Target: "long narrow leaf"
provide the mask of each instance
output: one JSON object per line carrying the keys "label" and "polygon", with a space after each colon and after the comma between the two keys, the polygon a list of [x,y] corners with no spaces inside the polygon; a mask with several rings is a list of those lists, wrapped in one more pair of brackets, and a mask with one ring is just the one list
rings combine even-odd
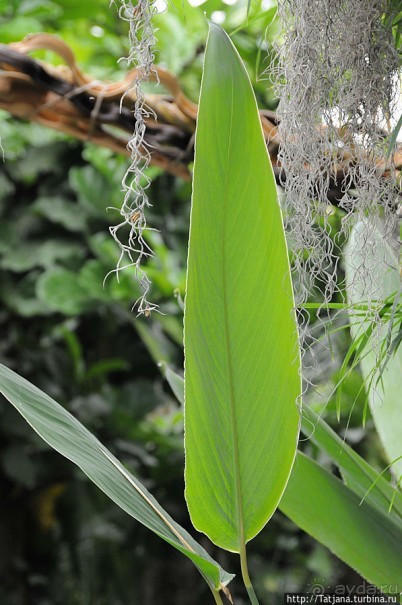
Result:
{"label": "long narrow leaf", "polygon": [[213,589],[218,589],[229,582],[233,576],[223,571],[220,567],[196,541],[168,515],[141,483],[75,418],[47,395],[14,372],[0,364],[0,391],[14,406],[41,437],[57,451],[80,467],[89,478],[118,505],[129,514],[191,559]]}
{"label": "long narrow leaf", "polygon": [[365,502],[361,504],[360,498],[345,486],[334,476],[304,455],[299,453],[284,495],[279,506],[280,510],[300,527],[326,546],[336,555],[354,569],[368,581],[374,584],[386,593],[400,593],[402,589],[402,532],[392,521]]}
{"label": "long narrow leaf", "polygon": [[[381,340],[387,344],[389,337],[389,326],[385,321],[383,326],[376,326],[360,360],[360,365],[365,383],[370,408],[376,428],[389,461],[392,465],[391,469],[398,480],[402,475],[402,446],[401,429],[402,407],[402,348],[400,347],[388,358],[381,360],[380,346]],[[368,225],[366,220],[358,223],[352,231],[346,253],[346,277],[348,301],[354,304],[368,298],[387,301],[391,295],[396,295],[401,286],[400,273],[397,258],[385,240],[380,230]],[[350,318],[352,334],[355,342],[363,333],[367,333],[370,326],[370,319],[356,317],[351,311]],[[367,270],[371,271],[372,291],[368,292]],[[391,339],[397,333],[398,325],[391,326]]]}
{"label": "long narrow leaf", "polygon": [[217,26],[211,25],[206,51],[196,134],[194,176],[185,311],[185,406],[186,496],[193,524],[219,546],[237,552],[262,529],[275,510],[286,485],[295,456],[299,426],[297,399],[301,391],[300,382],[297,333],[287,251],[274,178],[262,131],[255,98],[248,76],[239,56],[228,36]]}
{"label": "long narrow leaf", "polygon": [[402,530],[402,495],[396,488],[392,486],[334,432],[328,424],[319,418],[310,408],[304,407],[301,429],[305,436],[313,442],[332,459],[339,469],[346,484],[355,494],[382,514],[386,514]]}

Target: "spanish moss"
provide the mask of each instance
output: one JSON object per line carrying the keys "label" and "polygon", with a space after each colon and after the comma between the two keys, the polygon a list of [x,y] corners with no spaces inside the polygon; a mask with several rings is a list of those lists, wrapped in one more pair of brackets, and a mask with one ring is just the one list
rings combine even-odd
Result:
{"label": "spanish moss", "polygon": [[[340,251],[339,244],[349,232],[352,224],[364,217],[374,219],[365,221],[368,230],[375,229],[379,216],[382,220],[384,236],[391,241],[395,237],[397,194],[395,171],[390,159],[386,167],[388,140],[397,95],[399,60],[392,34],[392,17],[386,0],[278,0],[278,12],[283,31],[283,40],[279,50],[279,73],[276,81],[280,100],[278,111],[280,119],[279,133],[283,143],[279,159],[287,180],[283,183],[286,194],[285,214],[292,252],[296,301],[302,305],[312,293],[320,292],[324,303],[329,302],[339,286],[336,280]],[[340,235],[332,234],[328,218],[333,210],[327,196],[330,184],[337,181],[337,169],[346,165],[348,177],[344,183],[338,204],[344,213]],[[367,277],[367,297],[373,290],[371,282],[375,278],[363,258],[361,270]],[[389,169],[390,178],[383,178],[384,169]]]}

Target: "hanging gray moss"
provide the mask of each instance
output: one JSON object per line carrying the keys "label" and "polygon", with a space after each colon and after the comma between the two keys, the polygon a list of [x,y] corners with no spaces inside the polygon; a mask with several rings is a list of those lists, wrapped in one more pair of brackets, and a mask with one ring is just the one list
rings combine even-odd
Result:
{"label": "hanging gray moss", "polygon": [[[396,178],[382,178],[388,146],[387,137],[390,133],[390,118],[393,114],[398,86],[399,59],[393,40],[389,1],[383,0],[278,0],[278,14],[282,25],[283,39],[279,49],[279,68],[276,81],[279,102],[278,113],[280,118],[279,133],[283,144],[278,158],[286,176],[284,187],[286,195],[285,215],[294,261],[296,300],[300,305],[318,288],[323,294],[324,303],[329,301],[337,287],[336,278],[339,253],[330,232],[328,216],[331,211],[327,195],[331,180],[336,180],[337,165],[348,165],[348,175],[339,205],[346,212],[341,225],[343,233],[347,235],[353,222],[364,217],[374,217],[366,222],[368,230],[375,227],[377,219],[381,217],[385,238],[394,239],[396,223]],[[372,292],[371,281],[377,277],[371,274],[363,258],[361,271],[367,273],[367,293]],[[391,175],[396,174],[390,164]]]}
{"label": "hanging gray moss", "polygon": [[145,174],[150,162],[150,154],[145,142],[146,119],[151,115],[156,118],[152,110],[146,105],[143,89],[144,83],[148,81],[153,69],[154,59],[154,49],[156,41],[152,24],[152,17],[157,11],[154,0],[139,0],[133,4],[130,0],[121,0],[119,11],[120,18],[129,23],[129,34],[130,50],[127,60],[127,65],[136,68],[136,76],[130,91],[136,100],[133,109],[134,125],[134,132],[127,146],[131,153],[131,163],[124,176],[122,183],[124,198],[122,206],[118,210],[123,220],[116,226],[110,227],[110,232],[122,251],[116,269],[117,277],[121,269],[134,266],[136,277],[143,292],[134,306],[139,314],[149,315],[151,311],[157,309],[157,305],[148,301],[147,297],[151,284],[143,266],[144,260],[154,254],[143,236],[147,227],[145,211],[150,205],[147,192],[151,180]]}

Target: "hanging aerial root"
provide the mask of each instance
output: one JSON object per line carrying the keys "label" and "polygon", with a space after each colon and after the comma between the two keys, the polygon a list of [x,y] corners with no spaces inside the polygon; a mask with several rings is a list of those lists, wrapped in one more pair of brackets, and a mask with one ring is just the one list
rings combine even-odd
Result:
{"label": "hanging aerial root", "polygon": [[135,4],[129,0],[121,0],[119,11],[120,18],[129,23],[130,52],[126,62],[138,69],[131,89],[136,99],[133,112],[134,124],[134,131],[127,146],[131,156],[131,163],[123,178],[122,184],[124,195],[123,204],[119,210],[122,220],[118,225],[109,228],[110,232],[120,248],[121,254],[115,270],[118,276],[119,271],[129,266],[134,267],[136,277],[141,289],[141,295],[134,305],[139,314],[149,315],[157,306],[147,300],[151,283],[143,267],[143,261],[154,254],[145,238],[145,232],[150,229],[147,226],[145,211],[151,205],[146,192],[151,182],[145,171],[150,163],[150,153],[145,140],[146,120],[150,117],[156,119],[155,113],[147,106],[142,85],[148,81],[153,70],[155,38],[152,22],[152,17],[157,11],[154,0],[138,0]]}

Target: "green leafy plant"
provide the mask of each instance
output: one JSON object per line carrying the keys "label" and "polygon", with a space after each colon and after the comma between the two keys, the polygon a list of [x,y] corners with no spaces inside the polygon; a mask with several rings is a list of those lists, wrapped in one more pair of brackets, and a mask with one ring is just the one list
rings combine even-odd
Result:
{"label": "green leafy plant", "polygon": [[[176,395],[185,404],[186,498],[195,528],[204,532],[221,548],[240,553],[243,580],[252,605],[259,603],[249,576],[245,544],[261,531],[277,507],[367,579],[389,593],[402,590],[401,542],[402,536],[402,507],[400,494],[340,439],[308,407],[302,415],[300,408],[301,383],[297,331],[286,244],[276,190],[251,84],[240,58],[227,35],[216,26],[211,26],[206,50],[197,129],[185,312],[185,383],[168,367],[165,374]],[[70,414],[47,395],[4,366],[0,367],[0,390],[46,442],[80,467],[115,503],[194,562],[210,589],[217,604],[222,603],[222,592],[230,598],[228,585],[232,577],[166,512],[138,480],[106,448]],[[338,466],[343,482],[305,454],[296,452],[299,424],[303,432]],[[139,329],[149,338],[149,330],[144,322]],[[155,357],[161,359],[160,351],[154,351]]]}
{"label": "green leafy plant", "polygon": [[205,60],[196,139],[195,162],[184,325],[185,373],[186,496],[194,527],[204,532],[219,546],[240,553],[245,584],[252,595],[246,564],[245,544],[259,532],[274,512],[287,482],[296,451],[299,417],[296,402],[301,392],[300,373],[297,352],[297,331],[285,240],[274,178],[263,136],[254,95],[245,70],[228,37],[212,24]]}
{"label": "green leafy plant", "polygon": [[[347,291],[349,299],[352,304],[361,300],[365,294],[382,301],[391,300],[388,317],[380,323],[376,322],[376,317],[380,312],[378,305],[372,304],[371,319],[370,312],[363,318],[351,312],[352,334],[355,342],[362,342],[361,351],[358,357],[366,386],[370,409],[393,473],[398,482],[402,476],[402,455],[400,435],[398,429],[401,411],[402,363],[402,349],[398,346],[393,349],[392,344],[397,337],[399,330],[397,312],[401,285],[398,261],[395,252],[384,240],[379,222],[371,229],[371,236],[367,242],[363,236],[365,230],[370,233],[365,220],[354,225],[346,252],[346,265]],[[361,268],[366,262],[379,277],[377,284],[372,286],[371,292],[367,292]]]}

